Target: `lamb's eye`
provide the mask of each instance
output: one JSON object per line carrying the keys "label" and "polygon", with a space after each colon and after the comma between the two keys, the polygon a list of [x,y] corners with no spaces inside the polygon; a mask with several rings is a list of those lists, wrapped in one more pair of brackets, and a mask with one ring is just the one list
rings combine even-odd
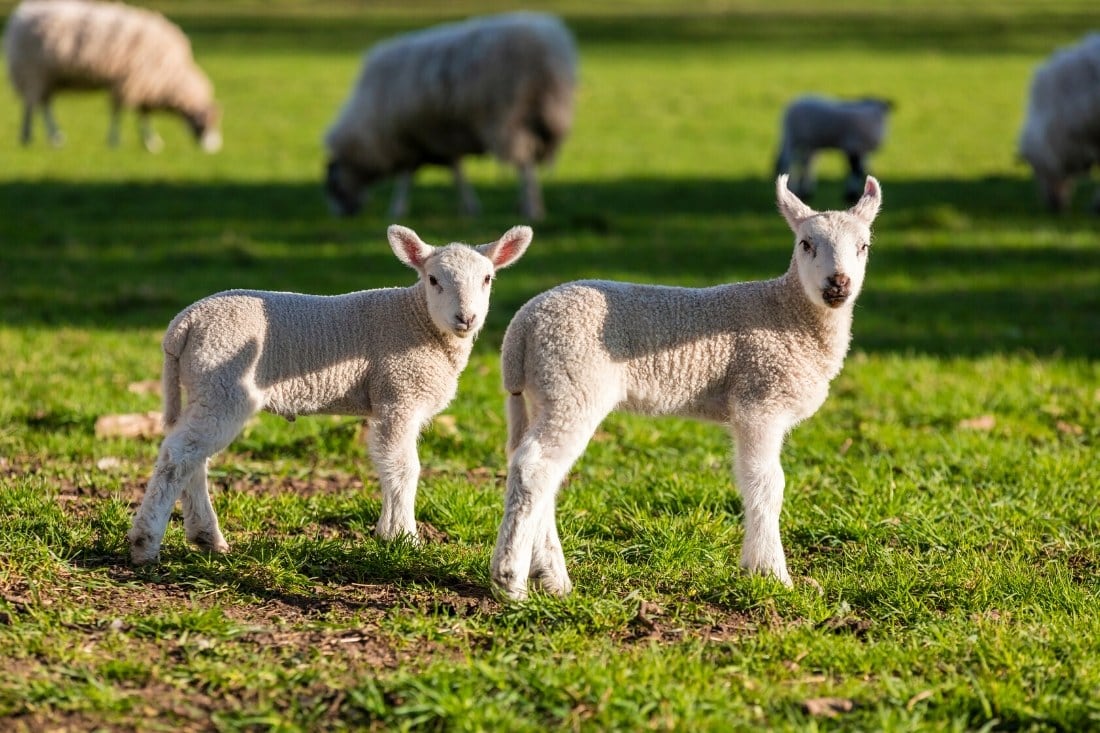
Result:
{"label": "lamb's eye", "polygon": [[800,245],[803,251],[809,253],[813,252],[813,247],[811,243],[807,240],[804,239],[800,241]]}
{"label": "lamb's eye", "polygon": [[490,275],[486,275],[484,279],[484,286],[489,286],[492,280],[492,276]]}
{"label": "lamb's eye", "polygon": [[429,276],[429,281],[430,285],[438,287],[439,284],[437,278],[434,276]]}
{"label": "lamb's eye", "polygon": [[870,244],[865,242],[860,244],[859,249],[859,253],[864,254],[869,251]]}

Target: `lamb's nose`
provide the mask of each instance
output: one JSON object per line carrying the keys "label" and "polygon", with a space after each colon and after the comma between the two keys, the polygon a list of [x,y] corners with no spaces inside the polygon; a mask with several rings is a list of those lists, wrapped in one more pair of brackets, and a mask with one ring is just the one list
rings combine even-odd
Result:
{"label": "lamb's nose", "polygon": [[467,316],[461,313],[457,313],[455,317],[457,322],[463,325],[468,329],[472,328],[476,320],[476,315],[471,315]]}
{"label": "lamb's nose", "polygon": [[827,280],[830,286],[833,287],[845,290],[849,288],[851,280],[847,275],[838,273],[838,274],[828,277]]}

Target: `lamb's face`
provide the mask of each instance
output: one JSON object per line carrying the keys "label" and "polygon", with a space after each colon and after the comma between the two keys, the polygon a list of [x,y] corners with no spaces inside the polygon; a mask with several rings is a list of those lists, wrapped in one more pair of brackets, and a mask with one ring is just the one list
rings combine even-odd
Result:
{"label": "lamb's face", "polygon": [[855,205],[846,211],[816,212],[799,200],[787,187],[787,175],[777,179],[777,193],[779,208],[795,235],[795,251],[793,256],[800,282],[809,301],[822,308],[839,308],[854,301],[861,289],[869,253],[871,235],[870,226],[881,206],[881,193],[878,182],[873,177],[867,176],[863,195]]}
{"label": "lamb's face", "polygon": [[844,212],[827,212],[807,219],[797,230],[795,257],[799,278],[810,301],[821,307],[838,308],[855,300],[862,286],[870,244],[870,229],[860,220]]}
{"label": "lamb's face", "polygon": [[423,284],[426,288],[428,308],[433,321],[439,330],[463,338],[475,336],[484,324],[489,305],[491,286],[495,270],[491,260],[466,245],[453,244],[438,249],[424,262]]}

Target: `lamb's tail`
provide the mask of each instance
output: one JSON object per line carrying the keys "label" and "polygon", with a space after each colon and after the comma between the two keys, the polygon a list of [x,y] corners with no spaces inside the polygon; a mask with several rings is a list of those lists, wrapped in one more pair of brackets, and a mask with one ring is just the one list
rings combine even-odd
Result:
{"label": "lamb's tail", "polygon": [[504,387],[508,392],[506,412],[508,425],[507,454],[509,459],[527,432],[529,421],[526,400],[523,393],[525,385],[526,328],[518,316],[507,329],[502,346],[502,374]]}
{"label": "lamb's tail", "polygon": [[163,340],[164,359],[162,373],[163,424],[166,432],[170,431],[175,425],[182,411],[182,401],[180,375],[180,357],[186,345],[189,329],[189,322],[182,314],[169,325]]}

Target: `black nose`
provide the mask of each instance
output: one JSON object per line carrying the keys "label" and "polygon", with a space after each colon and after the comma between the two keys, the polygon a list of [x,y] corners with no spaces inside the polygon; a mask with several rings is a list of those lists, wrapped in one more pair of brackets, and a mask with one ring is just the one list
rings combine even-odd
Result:
{"label": "black nose", "polygon": [[851,282],[849,276],[842,274],[836,274],[827,278],[827,281],[830,287],[845,290],[849,288]]}

